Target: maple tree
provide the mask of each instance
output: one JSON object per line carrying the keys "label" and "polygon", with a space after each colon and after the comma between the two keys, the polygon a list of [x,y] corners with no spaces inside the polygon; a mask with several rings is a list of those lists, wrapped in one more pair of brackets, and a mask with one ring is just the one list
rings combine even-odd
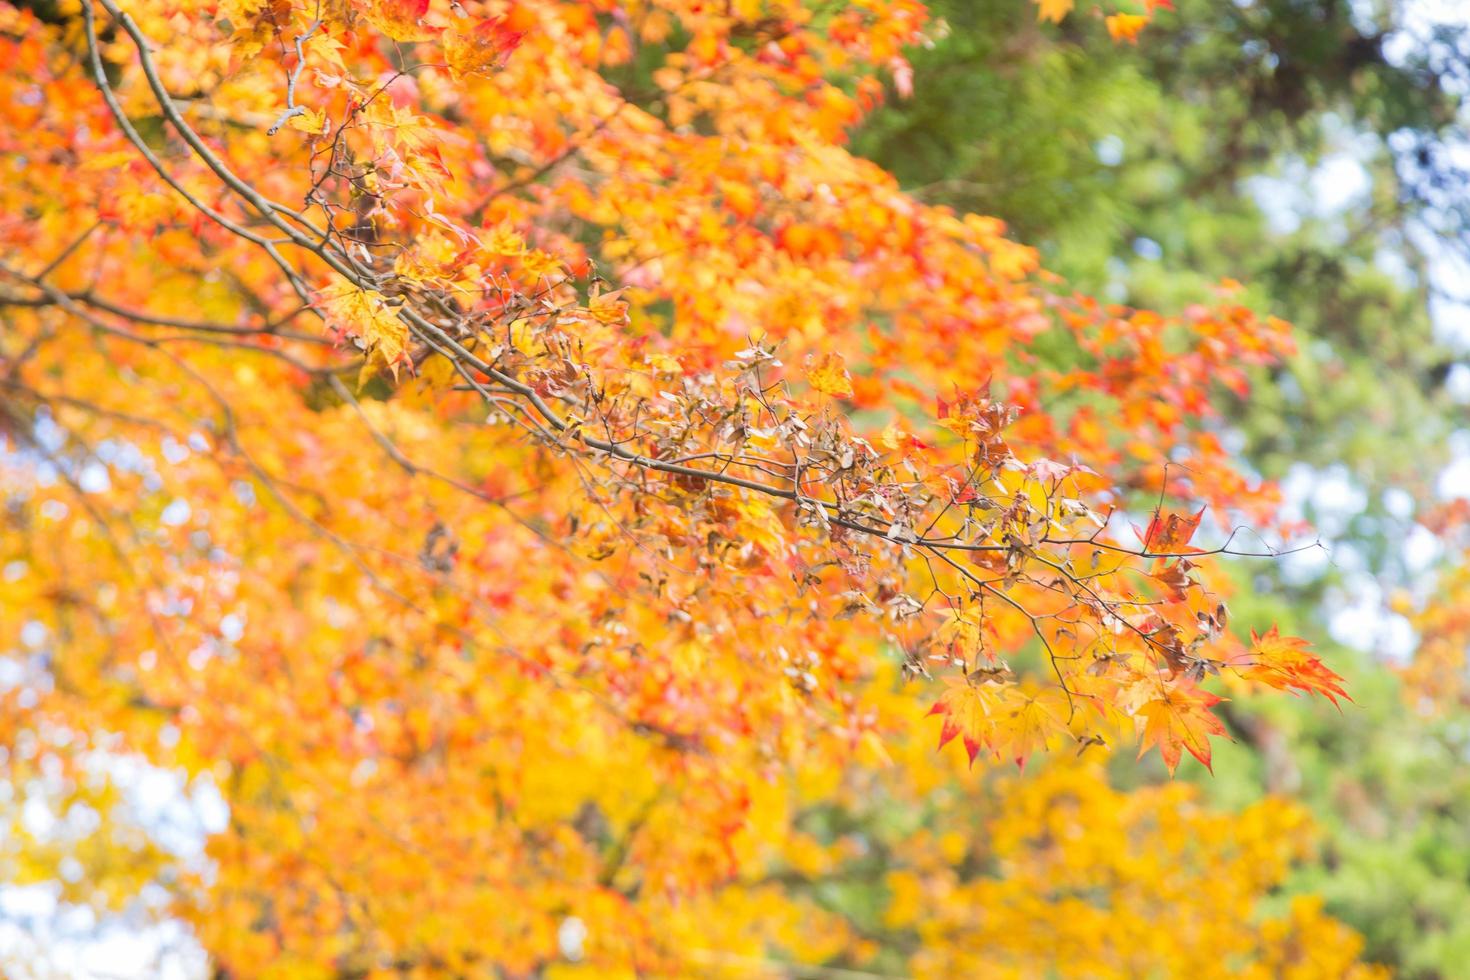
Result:
{"label": "maple tree", "polygon": [[[1186,751],[1209,764],[1214,676],[1341,697],[1339,679],[1298,640],[1230,635],[1226,605],[1201,577],[1211,556],[1238,551],[1236,533],[1207,549],[1192,544],[1203,519],[1270,521],[1275,491],[1241,473],[1209,425],[1213,385],[1244,394],[1249,370],[1291,350],[1285,323],[1253,315],[1224,284],[1217,304],[1167,317],[1068,294],[997,221],[921,204],[843,146],[847,130],[908,74],[903,49],[924,39],[921,3],[875,0],[834,9],[780,2],[210,2],[81,0],[42,9],[0,5],[4,77],[0,374],[7,528],[0,642],[33,652],[3,699],[11,782],[45,771],[95,810],[95,752],[130,753],[213,780],[230,806],[230,831],[210,838],[211,873],[182,872],[176,906],[224,970],[332,971],[498,969],[517,975],[576,958],[590,968],[687,962],[727,922],[733,950],[781,919],[749,871],[800,859],[789,781],[832,791],[850,760],[886,760],[921,734],[923,698],[965,758],[906,760],[896,781],[989,757],[1020,762],[1047,746],[1157,745],[1171,772]],[[1283,925],[1234,925],[1233,955],[1280,964],[1303,934],[1342,929],[1306,906]],[[1147,827],[1146,813],[1182,799],[1123,803],[1092,777],[1103,808],[1139,808],[1115,832],[1168,849],[1187,830]],[[860,933],[835,927],[827,949],[792,948],[799,959],[867,956]],[[914,953],[913,970],[953,970],[968,954],[962,936],[936,952]],[[1294,817],[1278,813],[1237,840],[1247,850],[1291,834]],[[557,929],[574,911],[597,944],[572,958]],[[1237,902],[1280,879],[1240,859]],[[165,858],[147,851],[123,871],[132,885],[158,877]],[[1110,11],[1109,33],[1135,38],[1141,15]],[[1182,944],[1136,954],[1157,965],[1187,954]],[[917,695],[893,675],[942,678]],[[1153,510],[1130,544],[1126,516]],[[1024,861],[1004,880],[1030,889]],[[1016,951],[1021,976],[1042,953]]]}

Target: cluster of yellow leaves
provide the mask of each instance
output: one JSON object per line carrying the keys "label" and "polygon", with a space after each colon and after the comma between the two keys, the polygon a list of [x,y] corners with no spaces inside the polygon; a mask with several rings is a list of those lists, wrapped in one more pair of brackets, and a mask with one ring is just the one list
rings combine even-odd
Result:
{"label": "cluster of yellow leaves", "polygon": [[[1171,0],[1144,0],[1142,13],[1125,11],[1104,13],[1100,7],[1095,8],[1103,17],[1110,36],[1116,41],[1136,42],[1138,36],[1151,21],[1154,11],[1160,8],[1172,9]],[[1038,6],[1038,19],[1045,21],[1060,22],[1071,13],[1076,5],[1075,0],[1032,0]]]}
{"label": "cluster of yellow leaves", "polygon": [[[963,798],[905,837],[884,839],[890,899],[881,916],[886,929],[916,931],[919,949],[908,968],[921,977],[1147,976],[1370,977],[1380,974],[1355,962],[1361,939],[1323,914],[1313,899],[1296,900],[1279,919],[1248,911],[1285,877],[1291,863],[1309,851],[1309,825],[1302,810],[1272,799],[1231,815],[1210,811],[1186,787],[1174,785],[1121,793],[1108,787],[1097,768],[1083,764],[1056,764],[1038,773],[994,779],[984,788],[969,787]],[[1210,841],[1209,859],[1200,862],[1200,841]]]}

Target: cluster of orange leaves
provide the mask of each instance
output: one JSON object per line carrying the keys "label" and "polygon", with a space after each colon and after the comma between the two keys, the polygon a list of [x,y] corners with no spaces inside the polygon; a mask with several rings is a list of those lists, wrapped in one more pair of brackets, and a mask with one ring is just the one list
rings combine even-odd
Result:
{"label": "cluster of orange leaves", "polygon": [[[1063,886],[1069,844],[1043,840],[967,864],[960,802],[984,792],[955,758],[912,750],[922,697],[897,677],[945,673],[941,739],[1018,762],[1048,745],[1158,744],[1171,772],[1185,749],[1208,765],[1214,673],[1339,696],[1338,679],[1296,640],[1230,637],[1224,604],[1201,583],[1196,516],[1159,512],[1134,546],[1113,533],[1137,492],[1163,492],[1261,521],[1273,492],[1241,475],[1209,427],[1211,385],[1235,388],[1290,347],[1285,326],[1230,299],[1168,317],[1064,294],[996,221],[919,204],[842,144],[865,111],[908,85],[904,46],[923,41],[925,10],[916,0],[864,0],[834,9],[786,0],[221,0],[63,1],[50,19],[1,3],[0,186],[0,491],[7,503],[0,624],[22,679],[2,691],[7,777],[60,807],[97,806],[96,754],[133,755],[216,787],[231,812],[201,868],[97,854],[94,881],[161,882],[221,968],[243,975],[503,970],[507,975],[620,969],[760,973],[768,957],[858,965],[896,954],[916,973],[968,972],[982,954],[1021,977],[1081,955],[1105,925],[1116,874]],[[1007,793],[1095,796],[1064,838],[1112,820],[1110,852],[1164,854],[1199,835],[1240,854],[1189,872],[1231,891],[1228,905],[1161,884],[1175,871],[1156,863],[1157,900],[1213,937],[1132,938],[1082,972],[1119,976],[1188,965],[1192,948],[1271,974],[1344,975],[1356,947],[1312,907],[1262,926],[1236,909],[1281,879],[1295,846],[1262,872],[1256,853],[1296,834],[1301,815],[1273,804],[1251,828],[1196,812],[1183,790],[1123,798],[1083,768],[1054,783]],[[894,811],[934,809],[935,844],[894,845],[885,936],[822,905],[825,877],[861,857],[868,835],[813,830],[825,811],[882,785]],[[999,914],[981,935],[953,924],[998,887],[1027,895],[1033,916],[1077,923],[1069,946],[1029,942]],[[1084,928],[1067,889],[1106,889]],[[971,832],[1017,833],[1008,813]]]}

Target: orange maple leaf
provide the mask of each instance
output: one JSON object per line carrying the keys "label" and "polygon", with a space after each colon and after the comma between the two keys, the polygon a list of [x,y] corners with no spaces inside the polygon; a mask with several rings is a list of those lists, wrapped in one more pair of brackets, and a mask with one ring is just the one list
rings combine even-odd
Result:
{"label": "orange maple leaf", "polygon": [[1343,678],[1325,665],[1318,656],[1310,652],[1308,642],[1300,638],[1280,635],[1274,625],[1262,635],[1251,631],[1251,649],[1226,659],[1225,663],[1250,679],[1259,681],[1280,690],[1313,692],[1326,697],[1336,705],[1339,697],[1352,701],[1342,686]]}
{"label": "orange maple leaf", "polygon": [[1125,40],[1131,43],[1136,43],[1137,36],[1149,22],[1150,18],[1143,15],[1119,13],[1107,16],[1105,22],[1110,35],[1115,42]]}
{"label": "orange maple leaf", "polygon": [[434,36],[434,31],[425,27],[421,22],[429,7],[428,0],[373,0],[367,11],[367,18],[375,27],[393,40],[407,42],[427,40]]}
{"label": "orange maple leaf", "polygon": [[1144,551],[1153,554],[1199,553],[1199,549],[1189,547],[1189,542],[1200,524],[1205,508],[1201,509],[1191,517],[1178,514],[1164,515],[1156,510],[1144,536]]}
{"label": "orange maple leaf", "polygon": [[1193,686],[1180,686],[1168,690],[1164,695],[1145,704],[1138,714],[1145,721],[1138,754],[1140,758],[1155,744],[1172,776],[1181,758],[1181,749],[1186,749],[1212,772],[1211,762],[1212,754],[1209,737],[1213,735],[1228,735],[1224,725],[1208,710],[1223,699]]}
{"label": "orange maple leaf", "polygon": [[444,54],[451,73],[456,80],[472,74],[487,73],[502,65],[525,38],[525,32],[513,29],[503,17],[493,17],[483,21],[468,33],[449,33],[444,41]]}

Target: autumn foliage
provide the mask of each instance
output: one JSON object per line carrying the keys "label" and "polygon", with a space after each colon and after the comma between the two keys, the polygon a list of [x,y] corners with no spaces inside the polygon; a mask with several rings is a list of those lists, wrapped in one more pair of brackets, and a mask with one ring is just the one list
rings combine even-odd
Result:
{"label": "autumn foliage", "polygon": [[[97,854],[88,876],[122,894],[155,881],[229,975],[360,975],[377,971],[761,973],[772,958],[862,965],[890,955],[918,975],[1200,975],[1227,959],[1247,975],[1346,976],[1356,940],[1309,902],[1262,921],[1245,912],[1309,846],[1303,815],[1273,803],[1233,820],[1207,811],[1184,787],[1118,794],[1090,761],[1117,744],[1210,763],[1220,698],[1260,685],[1344,697],[1338,678],[1298,639],[1233,633],[1210,563],[1242,548],[1237,522],[1270,528],[1275,491],[1239,472],[1211,426],[1215,386],[1245,393],[1253,370],[1291,349],[1286,324],[1249,312],[1224,283],[1215,303],[1167,317],[1072,295],[994,220],[921,204],[842,144],[866,110],[910,84],[903,52],[928,30],[923,4],[570,0],[64,0],[50,7],[1,4],[0,493],[6,499],[0,648],[21,651],[25,677],[0,695],[7,778],[57,777],[60,809],[98,794],[97,753],[134,756],[218,786],[231,817],[208,844],[209,869],[175,868],[165,853]],[[827,883],[862,872],[887,896],[866,923],[825,901]],[[1085,759],[1005,778],[966,766],[982,758],[1019,763],[1050,747]],[[1113,34],[1134,38],[1143,21],[1108,21]],[[1142,931],[1120,933],[1118,902]]]}

